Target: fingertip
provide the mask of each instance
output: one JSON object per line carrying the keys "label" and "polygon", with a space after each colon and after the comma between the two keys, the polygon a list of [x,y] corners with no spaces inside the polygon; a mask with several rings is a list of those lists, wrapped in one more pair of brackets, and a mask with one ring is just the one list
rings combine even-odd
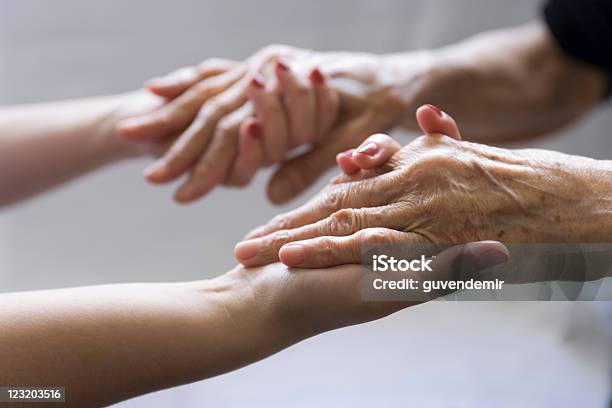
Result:
{"label": "fingertip", "polygon": [[339,153],[336,157],[336,161],[341,170],[347,175],[351,175],[358,171],[361,168],[353,161],[353,154],[354,150],[350,150],[345,152]]}
{"label": "fingertip", "polygon": [[286,73],[290,71],[291,71],[290,65],[287,59],[283,57],[279,57],[276,61],[275,67],[276,67],[277,72],[282,73]]}
{"label": "fingertip", "polygon": [[184,184],[175,192],[174,197],[175,202],[182,204],[187,204],[192,202],[208,193],[207,189],[203,189],[202,187],[197,185],[193,183],[188,182]]}
{"label": "fingertip", "polygon": [[307,252],[303,245],[294,243],[283,245],[279,251],[279,258],[282,263],[289,267],[297,267],[303,265],[306,260],[307,256]]}
{"label": "fingertip", "polygon": [[263,244],[260,239],[253,239],[244,241],[237,243],[234,249],[234,255],[237,260],[242,263],[247,262],[259,254],[263,246]]}
{"label": "fingertip", "polygon": [[416,116],[417,121],[422,131],[426,134],[443,134],[458,140],[462,140],[459,129],[454,119],[448,114],[432,104],[425,104],[417,109]]}
{"label": "fingertip", "polygon": [[263,90],[265,87],[265,80],[263,76],[261,74],[257,73],[251,78],[250,85],[251,85],[251,89],[256,90]]}
{"label": "fingertip", "polygon": [[326,84],[326,78],[318,67],[316,67],[310,71],[309,77],[310,81],[316,85],[320,85],[322,86]]}

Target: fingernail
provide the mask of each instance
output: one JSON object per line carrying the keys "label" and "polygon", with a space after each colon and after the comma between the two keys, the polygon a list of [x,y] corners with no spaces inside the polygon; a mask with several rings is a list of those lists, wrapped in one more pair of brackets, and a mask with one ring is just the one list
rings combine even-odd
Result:
{"label": "fingernail", "polygon": [[444,114],[442,110],[436,106],[431,104],[426,104],[425,106],[435,111],[439,117],[443,117]]}
{"label": "fingernail", "polygon": [[281,70],[286,72],[290,70],[290,68],[289,64],[286,59],[282,58],[279,58],[276,62],[276,67]]}
{"label": "fingernail", "polygon": [[257,255],[263,247],[263,241],[260,239],[254,239],[238,243],[235,248],[235,255],[237,259],[242,261],[250,259]]}
{"label": "fingernail", "polygon": [[297,266],[302,265],[306,258],[306,251],[303,245],[297,244],[288,244],[283,246],[279,252],[279,257],[282,263],[288,266]]}
{"label": "fingernail", "polygon": [[477,266],[479,270],[481,270],[496,266],[504,263],[508,261],[509,257],[507,253],[503,251],[499,250],[490,250],[485,252],[477,257]]}
{"label": "fingernail", "polygon": [[325,84],[325,78],[321,72],[318,68],[314,68],[311,72],[309,76],[311,81],[312,81],[321,85]]}
{"label": "fingernail", "polygon": [[251,85],[258,89],[263,89],[265,86],[265,82],[263,78],[260,74],[256,74],[251,80]]}
{"label": "fingernail", "polygon": [[365,154],[369,156],[375,156],[379,150],[379,146],[375,143],[374,142],[370,142],[366,144],[357,149],[357,152],[360,153]]}
{"label": "fingernail", "polygon": [[254,139],[260,139],[262,134],[261,127],[258,122],[251,122],[249,125],[248,130],[248,134]]}

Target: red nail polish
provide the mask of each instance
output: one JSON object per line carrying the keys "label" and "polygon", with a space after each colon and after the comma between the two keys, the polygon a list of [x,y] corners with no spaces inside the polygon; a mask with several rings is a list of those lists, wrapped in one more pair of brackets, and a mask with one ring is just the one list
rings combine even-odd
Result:
{"label": "red nail polish", "polygon": [[251,122],[248,128],[248,132],[252,139],[260,139],[261,137],[262,130],[260,125],[256,122]]}
{"label": "red nail polish", "polygon": [[443,115],[443,111],[436,106],[431,104],[426,104],[425,106],[433,110],[437,113],[438,116],[442,117]]}
{"label": "red nail polish", "polygon": [[321,72],[318,68],[314,68],[311,72],[309,76],[311,81],[312,81],[321,85],[325,84],[325,78]]}
{"label": "red nail polish", "polygon": [[282,58],[279,58],[276,62],[276,64],[277,68],[281,70],[286,72],[290,70],[290,67],[286,59]]}
{"label": "red nail polish", "polygon": [[251,80],[251,85],[259,89],[263,89],[265,87],[265,83],[263,78],[261,75],[257,74]]}
{"label": "red nail polish", "polygon": [[379,147],[376,143],[372,142],[370,142],[365,145],[359,148],[357,151],[359,153],[365,154],[369,156],[374,156],[379,151]]}

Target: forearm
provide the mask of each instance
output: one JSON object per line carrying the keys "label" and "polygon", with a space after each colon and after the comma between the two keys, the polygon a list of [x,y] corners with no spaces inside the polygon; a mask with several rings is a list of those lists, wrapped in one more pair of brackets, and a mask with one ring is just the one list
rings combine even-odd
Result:
{"label": "forearm", "polygon": [[0,205],[10,204],[38,193],[99,167],[127,156],[132,151],[126,143],[114,136],[114,124],[128,113],[128,101],[134,94],[120,95],[42,104],[0,108]]}
{"label": "forearm", "polygon": [[605,76],[596,69],[569,59],[559,49],[543,24],[533,23],[525,26],[484,33],[457,44],[419,54],[420,67],[416,74],[408,65],[412,63],[407,53],[385,56],[384,63],[397,91],[402,95],[406,110],[400,121],[400,125],[412,130],[417,129],[413,113],[417,107],[425,103],[430,103],[440,106],[455,117],[461,124],[465,137],[479,142],[510,141],[537,136],[555,130],[575,120],[601,100],[605,87]]}
{"label": "forearm", "polygon": [[217,375],[250,363],[289,345],[292,341],[285,338],[261,304],[255,304],[255,299],[244,284],[225,277],[208,281],[170,284],[129,284],[0,295],[0,354],[4,355],[0,375],[0,385],[54,385],[66,387],[67,401],[70,406],[95,406],[104,405],[145,393]]}

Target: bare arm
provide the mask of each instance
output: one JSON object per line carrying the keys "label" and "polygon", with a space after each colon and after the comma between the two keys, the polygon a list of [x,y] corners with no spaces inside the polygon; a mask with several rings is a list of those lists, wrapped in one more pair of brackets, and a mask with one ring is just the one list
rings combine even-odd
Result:
{"label": "bare arm", "polygon": [[[482,142],[511,141],[530,138],[550,132],[571,123],[598,103],[602,98],[606,84],[604,74],[598,69],[567,57],[559,48],[543,23],[532,23],[524,26],[483,33],[460,43],[429,52],[423,58],[428,61],[423,73],[415,78],[409,69],[402,68],[411,62],[411,54],[399,54],[383,57],[394,76],[395,88],[401,93],[407,109],[399,122],[404,126],[416,130],[413,111],[423,103],[432,103],[440,106],[455,117],[462,125],[464,135],[469,139]],[[410,77],[403,77],[403,72],[410,72]]]}
{"label": "bare arm", "polygon": [[107,164],[138,153],[134,145],[130,145],[116,137],[114,127],[117,121],[135,114],[146,112],[161,104],[161,99],[142,92],[128,94],[51,103],[0,108],[0,205],[8,205],[29,197]]}

